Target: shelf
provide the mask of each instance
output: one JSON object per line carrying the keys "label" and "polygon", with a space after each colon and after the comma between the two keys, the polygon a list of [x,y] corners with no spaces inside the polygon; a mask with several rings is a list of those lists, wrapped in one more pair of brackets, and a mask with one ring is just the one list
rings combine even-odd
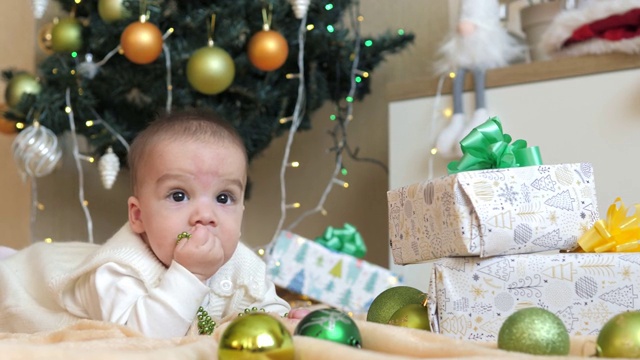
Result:
{"label": "shelf", "polygon": [[[565,78],[630,69],[640,67],[640,58],[636,55],[630,55],[619,53],[613,53],[602,55],[592,55],[577,57],[566,57],[544,61],[511,65],[507,67],[488,70],[486,78],[486,88],[492,88]],[[425,97],[430,97],[436,95],[438,79],[432,77],[403,82],[388,84],[386,90],[387,100],[390,102]],[[471,75],[466,75],[464,91],[473,90]],[[452,85],[450,81],[445,81],[443,85],[442,94],[450,94]]]}

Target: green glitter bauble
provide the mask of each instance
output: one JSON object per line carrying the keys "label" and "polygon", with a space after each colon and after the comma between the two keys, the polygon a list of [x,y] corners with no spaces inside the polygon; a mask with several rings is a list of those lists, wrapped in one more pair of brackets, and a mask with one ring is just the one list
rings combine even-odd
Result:
{"label": "green glitter bauble", "polygon": [[422,304],[426,295],[421,291],[415,288],[407,286],[397,286],[388,289],[379,294],[373,301],[367,313],[367,321],[385,324],[387,324],[394,313],[406,305],[411,304]]}
{"label": "green glitter bauble", "polygon": [[610,319],[602,328],[597,339],[597,356],[611,358],[640,358],[640,311],[632,311],[619,314]]}
{"label": "green glitter bauble", "polygon": [[526,308],[517,311],[508,317],[504,322],[501,327],[498,338],[498,348],[505,350],[532,354],[537,355],[568,355],[570,348],[570,338],[565,326],[561,320],[554,314],[542,308]]}
{"label": "green glitter bauble", "polygon": [[294,331],[294,335],[306,336],[361,348],[362,344],[361,335],[356,324],[347,314],[335,309],[320,309],[311,312],[304,317],[297,325]]}

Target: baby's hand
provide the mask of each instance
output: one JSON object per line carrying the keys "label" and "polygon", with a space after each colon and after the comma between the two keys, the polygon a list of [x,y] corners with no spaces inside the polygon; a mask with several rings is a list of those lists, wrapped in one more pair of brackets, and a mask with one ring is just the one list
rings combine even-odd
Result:
{"label": "baby's hand", "polygon": [[292,319],[301,319],[311,312],[311,310],[310,309],[302,308],[293,308],[295,309],[291,309],[287,315],[287,318]]}
{"label": "baby's hand", "polygon": [[473,22],[466,20],[461,20],[458,24],[457,30],[460,35],[463,36],[468,36],[475,32],[476,26]]}
{"label": "baby's hand", "polygon": [[212,234],[205,226],[197,225],[192,230],[190,238],[185,238],[178,242],[174,250],[174,260],[179,263],[192,273],[199,279],[204,281],[214,275],[224,262],[224,253],[219,239]]}

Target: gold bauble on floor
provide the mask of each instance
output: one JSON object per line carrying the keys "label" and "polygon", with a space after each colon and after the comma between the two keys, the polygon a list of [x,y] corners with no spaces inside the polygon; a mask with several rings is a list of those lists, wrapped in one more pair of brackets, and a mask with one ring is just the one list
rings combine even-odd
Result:
{"label": "gold bauble on floor", "polygon": [[264,313],[249,313],[234,319],[225,330],[220,338],[218,352],[218,359],[223,360],[252,359],[269,359],[294,360],[294,348],[292,336],[284,326],[283,324],[273,317]]}

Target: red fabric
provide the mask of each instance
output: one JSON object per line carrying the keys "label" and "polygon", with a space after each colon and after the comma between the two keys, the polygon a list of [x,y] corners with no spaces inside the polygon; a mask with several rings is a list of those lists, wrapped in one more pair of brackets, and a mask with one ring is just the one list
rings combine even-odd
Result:
{"label": "red fabric", "polygon": [[583,25],[575,30],[570,38],[567,39],[563,45],[563,47],[576,43],[588,40],[594,38],[598,38],[610,41],[617,41],[632,38],[640,35],[640,9],[633,9],[622,14],[613,15],[606,18]]}

